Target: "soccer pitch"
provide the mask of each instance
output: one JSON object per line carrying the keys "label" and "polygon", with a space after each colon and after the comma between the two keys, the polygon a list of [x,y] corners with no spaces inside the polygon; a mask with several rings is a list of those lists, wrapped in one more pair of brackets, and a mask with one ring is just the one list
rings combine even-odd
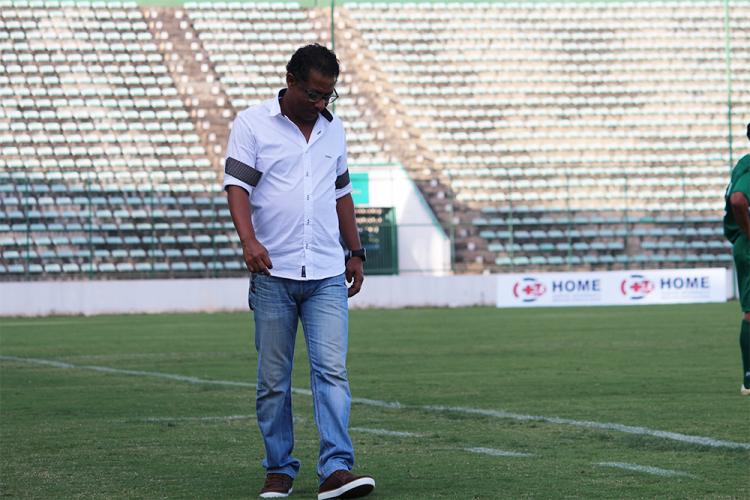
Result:
{"label": "soccer pitch", "polygon": [[[750,498],[750,398],[740,396],[739,309],[736,303],[704,305],[496,310],[492,308],[361,310],[351,312],[349,370],[353,396],[351,425],[358,470],[375,476],[378,485],[372,498],[408,499],[525,498]],[[19,498],[189,498],[204,499],[255,498],[262,483],[262,446],[254,416],[255,357],[250,313],[244,314],[149,315],[0,319],[0,495]],[[304,341],[299,333],[293,385],[297,458],[303,463],[292,498],[314,498],[318,488],[315,472],[318,444],[313,418]]]}

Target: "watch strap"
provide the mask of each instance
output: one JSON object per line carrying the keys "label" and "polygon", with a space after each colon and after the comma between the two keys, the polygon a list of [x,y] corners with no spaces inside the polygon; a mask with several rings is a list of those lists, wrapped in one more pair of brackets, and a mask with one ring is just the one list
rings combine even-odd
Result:
{"label": "watch strap", "polygon": [[366,250],[363,248],[356,250],[351,250],[350,253],[350,257],[359,257],[364,263],[366,260]]}

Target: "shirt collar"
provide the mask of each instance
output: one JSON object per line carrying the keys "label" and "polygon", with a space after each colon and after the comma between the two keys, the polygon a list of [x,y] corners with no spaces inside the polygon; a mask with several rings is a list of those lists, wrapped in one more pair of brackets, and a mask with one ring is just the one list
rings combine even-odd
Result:
{"label": "shirt collar", "polygon": [[276,116],[281,114],[281,110],[280,103],[281,99],[288,89],[284,88],[279,91],[276,99],[271,99],[269,105],[269,116]]}
{"label": "shirt collar", "polygon": [[[269,116],[276,116],[281,114],[280,102],[282,98],[287,91],[287,88],[284,88],[279,91],[276,99],[272,99],[270,103],[269,112]],[[325,107],[320,114],[329,122],[333,122],[333,116],[331,112]]]}

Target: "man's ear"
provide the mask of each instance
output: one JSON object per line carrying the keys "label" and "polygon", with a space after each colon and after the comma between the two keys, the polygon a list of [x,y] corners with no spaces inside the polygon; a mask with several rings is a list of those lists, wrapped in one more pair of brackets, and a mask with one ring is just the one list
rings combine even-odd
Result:
{"label": "man's ear", "polygon": [[287,87],[291,87],[296,83],[296,79],[292,73],[288,72],[287,71],[286,78]]}

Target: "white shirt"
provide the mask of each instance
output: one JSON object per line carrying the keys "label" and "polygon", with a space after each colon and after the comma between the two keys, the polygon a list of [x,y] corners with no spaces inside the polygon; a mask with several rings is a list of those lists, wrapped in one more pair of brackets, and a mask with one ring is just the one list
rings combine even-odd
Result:
{"label": "white shirt", "polygon": [[[239,113],[234,121],[228,142],[224,181],[224,189],[231,185],[240,186],[248,192],[251,207],[253,227],[258,240],[268,251],[273,267],[270,271],[272,276],[298,280],[321,279],[344,273],[344,251],[341,245],[336,204],[336,199],[353,192],[348,173],[345,135],[342,121],[326,110],[319,115],[308,142],[298,127],[281,112],[279,98],[273,98]],[[285,89],[278,93],[280,98]]]}

